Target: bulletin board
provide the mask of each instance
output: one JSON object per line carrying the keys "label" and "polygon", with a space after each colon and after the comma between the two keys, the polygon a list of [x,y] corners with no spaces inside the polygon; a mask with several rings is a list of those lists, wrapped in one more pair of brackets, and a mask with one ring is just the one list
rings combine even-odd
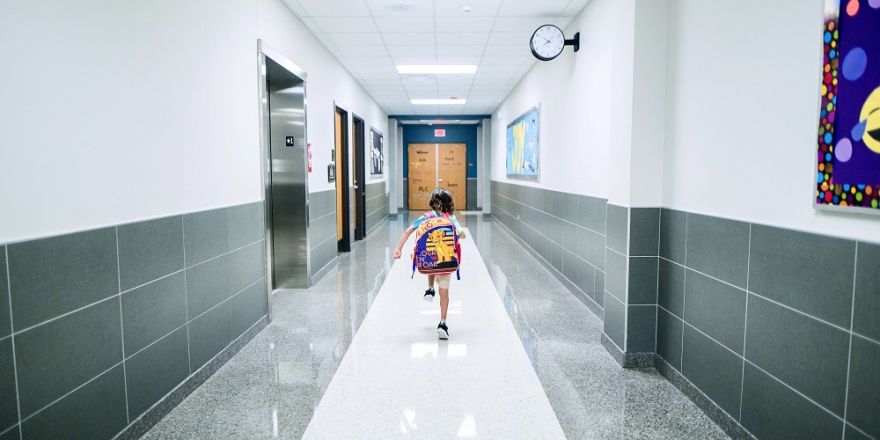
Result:
{"label": "bulletin board", "polygon": [[506,168],[508,177],[536,181],[541,177],[539,172],[540,142],[540,108],[536,106],[530,109],[516,119],[507,126],[507,149]]}
{"label": "bulletin board", "polygon": [[816,170],[815,206],[821,208],[843,209],[853,212],[870,212],[880,214],[880,37],[880,0],[827,0],[823,34],[824,56],[822,67],[821,99]]}

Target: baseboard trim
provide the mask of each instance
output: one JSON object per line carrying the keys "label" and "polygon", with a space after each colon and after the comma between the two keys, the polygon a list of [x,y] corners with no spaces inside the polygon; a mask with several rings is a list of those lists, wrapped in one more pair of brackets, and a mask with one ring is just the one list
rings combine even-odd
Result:
{"label": "baseboard trim", "polygon": [[122,431],[113,438],[116,440],[132,440],[141,438],[145,434],[199,387],[203,384],[261,331],[268,325],[269,321],[268,315],[264,315],[247,330],[228,345],[210,360],[145,412],[137,419],[133,421]]}
{"label": "baseboard trim", "polygon": [[662,375],[689,399],[695,403],[703,412],[731,438],[737,440],[756,440],[756,437],[749,433],[736,419],[726,412],[659,355],[655,355],[654,365],[658,372]]}

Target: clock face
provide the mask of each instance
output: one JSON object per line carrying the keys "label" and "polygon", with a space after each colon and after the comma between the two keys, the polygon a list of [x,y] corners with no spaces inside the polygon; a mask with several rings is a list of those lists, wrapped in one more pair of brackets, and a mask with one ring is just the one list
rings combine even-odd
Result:
{"label": "clock face", "polygon": [[565,45],[565,38],[563,33],[557,26],[551,25],[543,25],[536,30],[533,35],[530,42],[531,50],[534,56],[540,60],[547,61],[554,59],[561,53]]}

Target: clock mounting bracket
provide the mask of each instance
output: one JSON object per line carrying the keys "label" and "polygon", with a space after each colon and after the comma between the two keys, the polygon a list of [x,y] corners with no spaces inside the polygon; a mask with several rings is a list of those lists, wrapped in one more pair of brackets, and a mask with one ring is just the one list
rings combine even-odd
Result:
{"label": "clock mounting bracket", "polygon": [[573,46],[574,52],[578,52],[579,51],[580,41],[580,33],[578,32],[574,34],[573,38],[569,39],[566,39],[564,42],[566,46]]}

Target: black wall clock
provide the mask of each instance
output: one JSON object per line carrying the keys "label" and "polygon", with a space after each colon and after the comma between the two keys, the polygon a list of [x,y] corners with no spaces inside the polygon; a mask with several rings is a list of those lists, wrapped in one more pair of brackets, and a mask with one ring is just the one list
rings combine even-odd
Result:
{"label": "black wall clock", "polygon": [[542,61],[549,61],[559,56],[566,45],[574,46],[575,53],[579,50],[579,32],[575,34],[573,39],[566,39],[561,29],[555,25],[547,24],[539,27],[533,34],[530,41],[530,46],[532,54],[538,59]]}

